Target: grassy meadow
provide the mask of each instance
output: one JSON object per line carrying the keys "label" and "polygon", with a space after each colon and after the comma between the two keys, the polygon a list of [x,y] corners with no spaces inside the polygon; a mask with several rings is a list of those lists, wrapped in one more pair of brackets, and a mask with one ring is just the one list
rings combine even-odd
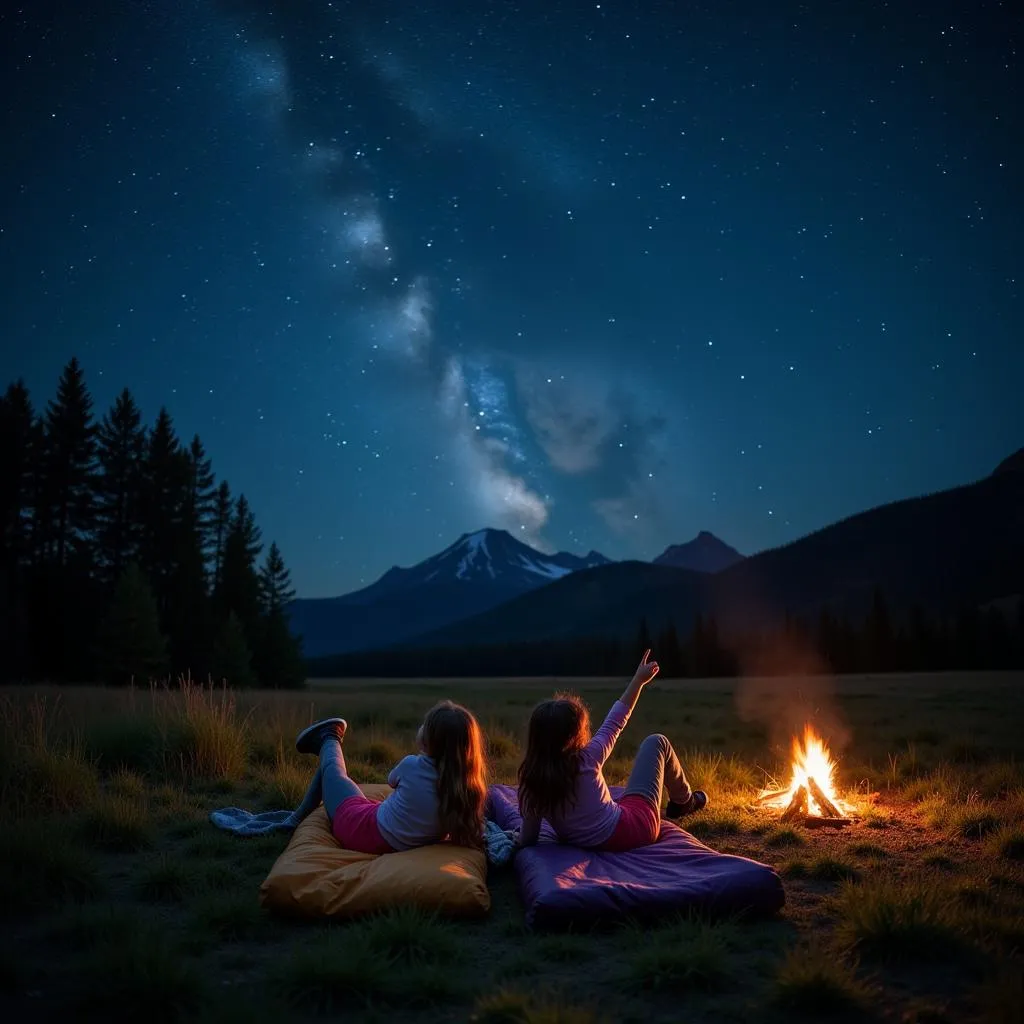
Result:
{"label": "grassy meadow", "polygon": [[[315,1019],[513,1022],[870,1020],[1007,1024],[1024,1020],[1024,676],[952,675],[829,679],[657,681],[645,693],[606,770],[610,782],[624,781],[636,746],[649,731],[665,732],[675,744],[692,782],[710,793],[711,808],[686,823],[708,845],[771,863],[784,875],[788,904],[777,918],[762,921],[679,919],[646,930],[627,925],[590,933],[527,934],[511,868],[490,871],[493,909],[484,921],[452,923],[403,910],[349,923],[283,921],[261,911],[257,890],[288,837],[240,839],[218,832],[206,819],[211,809],[232,804],[259,811],[295,805],[316,763],[294,753],[294,734],[314,718],[340,714],[350,721],[345,754],[358,781],[384,781],[391,765],[411,749],[423,712],[441,696],[463,701],[475,711],[487,733],[492,781],[513,782],[531,705],[564,684],[589,700],[596,727],[623,680],[314,681],[303,692],[19,687],[0,690],[0,1011],[7,1020],[124,1019],[248,1022]],[[842,791],[859,809],[861,820],[840,832],[783,826],[753,798],[771,778],[785,780],[789,735],[806,720],[814,721],[832,744]]]}

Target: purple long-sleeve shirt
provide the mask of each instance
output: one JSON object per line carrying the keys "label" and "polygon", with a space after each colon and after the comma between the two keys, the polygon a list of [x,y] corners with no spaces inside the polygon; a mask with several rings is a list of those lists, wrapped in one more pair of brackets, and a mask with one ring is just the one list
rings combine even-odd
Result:
{"label": "purple long-sleeve shirt", "polygon": [[[603,775],[603,765],[611,753],[617,739],[629,719],[630,710],[618,699],[613,705],[600,728],[580,753],[574,804],[571,799],[560,812],[547,819],[561,842],[584,847],[598,847],[612,835],[619,820],[620,808],[611,796]],[[538,840],[541,818],[523,817],[519,843],[524,846],[533,845]]]}

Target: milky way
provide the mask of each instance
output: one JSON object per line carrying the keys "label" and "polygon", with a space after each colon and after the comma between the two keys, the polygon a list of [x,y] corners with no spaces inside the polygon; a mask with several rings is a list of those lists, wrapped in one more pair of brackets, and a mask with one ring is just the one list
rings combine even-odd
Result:
{"label": "milky way", "polygon": [[727,6],[454,2],[427,6],[294,0],[119,4],[98,0],[48,25],[39,11],[0,16],[11,59],[1,69],[6,99],[3,231],[3,367],[45,401],[64,361],[78,353],[101,411],[127,383],[150,419],[166,404],[183,436],[200,433],[220,474],[250,497],[266,535],[279,540],[303,595],[338,593],[429,555],[464,531],[499,525],[538,546],[646,558],[707,528],[746,553],[781,543],[870,505],[975,479],[1022,443],[1019,246],[1022,229],[1020,75],[1008,7],[999,4],[818,6],[735,2]]}

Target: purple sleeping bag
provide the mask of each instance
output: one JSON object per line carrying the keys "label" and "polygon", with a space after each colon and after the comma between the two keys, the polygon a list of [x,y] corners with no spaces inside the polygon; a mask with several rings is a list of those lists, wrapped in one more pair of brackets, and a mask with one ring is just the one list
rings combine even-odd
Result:
{"label": "purple sleeping bag", "polygon": [[[557,843],[546,821],[542,826],[539,845],[521,850],[515,856],[515,868],[529,927],[539,929],[586,925],[621,917],[647,920],[690,910],[725,915],[744,912],[770,914],[782,908],[785,898],[781,880],[772,868],[747,858],[715,852],[671,822],[663,821],[658,842],[629,852],[614,853],[594,851]],[[514,787],[494,784],[489,790],[488,813],[503,829],[518,829],[522,823]],[[619,797],[623,787],[611,787],[612,796]]]}

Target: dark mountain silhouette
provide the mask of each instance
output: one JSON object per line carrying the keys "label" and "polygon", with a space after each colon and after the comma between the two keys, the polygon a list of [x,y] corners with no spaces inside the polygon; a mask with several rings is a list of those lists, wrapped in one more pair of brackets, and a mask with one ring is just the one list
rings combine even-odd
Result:
{"label": "dark mountain silhouette", "polygon": [[1024,473],[1024,448],[1021,448],[1001,462],[996,468],[993,475],[1008,473]]}
{"label": "dark mountain silhouette", "polygon": [[633,635],[641,618],[646,617],[655,622],[672,620],[691,621],[707,601],[708,583],[714,576],[641,561],[625,561],[583,571],[507,602],[491,610],[398,645],[407,648],[510,644],[590,636],[622,638]]}
{"label": "dark mountain silhouette", "polygon": [[669,546],[664,552],[653,560],[654,564],[663,565],[707,573],[716,573],[730,567],[743,559],[743,555],[708,531],[701,531],[693,540],[685,544]]}
{"label": "dark mountain silhouette", "polygon": [[850,517],[785,546],[752,556],[714,575],[639,562],[615,563],[579,572],[474,617],[407,641],[401,646],[426,648],[481,644],[508,644],[579,637],[630,638],[643,618],[653,632],[671,623],[681,630],[689,630],[698,614],[713,615],[723,631],[777,627],[787,614],[814,619],[824,606],[840,614],[859,616],[867,613],[876,590],[883,591],[895,615],[906,615],[913,607],[944,615],[1022,592],[1024,577],[1024,473],[1000,472],[973,484],[922,497],[896,502]]}
{"label": "dark mountain silhouette", "polygon": [[580,570],[608,563],[608,559],[594,550],[584,557],[562,552],[548,556],[515,539],[505,530],[487,529],[463,535],[445,550],[409,568],[393,567],[374,583],[358,591],[335,598],[295,600],[288,608],[293,631],[302,636],[306,657],[312,657],[394,644],[420,633],[447,625]]}

